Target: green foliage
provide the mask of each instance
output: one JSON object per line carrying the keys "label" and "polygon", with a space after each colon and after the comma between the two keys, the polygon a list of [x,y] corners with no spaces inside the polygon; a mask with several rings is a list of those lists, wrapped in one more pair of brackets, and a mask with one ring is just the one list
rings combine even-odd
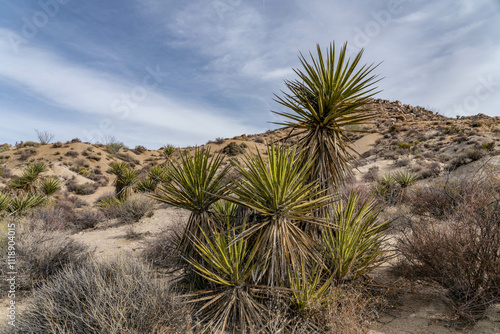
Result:
{"label": "green foliage", "polygon": [[253,283],[252,274],[257,265],[254,260],[257,252],[256,243],[252,248],[245,239],[238,238],[233,229],[225,233],[210,231],[213,236],[208,236],[206,231],[201,230],[201,238],[192,238],[198,256],[202,261],[192,258],[187,261],[193,266],[196,273],[210,282],[209,289],[198,291],[190,296],[194,297],[192,301],[201,304],[198,313],[201,317],[203,324],[202,332],[216,333],[222,333],[226,330],[237,330],[242,333],[253,332],[267,324],[269,311],[260,301],[266,291]]}
{"label": "green foliage", "polygon": [[334,276],[332,275],[328,275],[321,265],[317,265],[311,270],[309,270],[303,266],[299,272],[293,273],[290,279],[291,297],[291,307],[300,314],[306,317],[314,313],[327,306],[335,300],[336,294],[332,292]]}
{"label": "green foliage", "polygon": [[287,284],[289,276],[292,272],[300,270],[303,262],[307,265],[316,260],[315,244],[311,238],[300,228],[300,224],[319,224],[319,219],[314,218],[311,213],[329,204],[330,200],[328,196],[322,196],[324,192],[319,189],[317,184],[308,182],[311,162],[299,163],[304,160],[303,156],[297,152],[295,148],[267,146],[268,163],[265,162],[261,154],[256,155],[246,154],[244,163],[245,167],[237,164],[241,179],[233,181],[234,185],[232,189],[235,196],[224,198],[254,211],[260,216],[257,220],[251,223],[249,228],[238,237],[249,239],[260,237],[256,242],[259,260],[263,266],[262,275],[266,277],[270,286]]}
{"label": "green foliage", "polygon": [[229,144],[225,146],[222,150],[222,154],[223,153],[229,156],[235,156],[243,153],[244,151],[242,147],[235,142],[230,142]]}
{"label": "green foliage", "polygon": [[482,148],[488,151],[493,151],[493,150],[495,146],[495,142],[494,141],[492,142],[486,142],[482,144]]}
{"label": "green foliage", "polygon": [[137,181],[136,186],[137,191],[142,193],[153,192],[155,191],[157,184],[156,182],[148,177],[144,178],[143,178]]}
{"label": "green foliage", "polygon": [[418,179],[418,175],[408,170],[403,170],[405,171],[400,171],[395,173],[392,177],[396,183],[400,185],[402,189],[404,189],[414,184],[415,184]]}
{"label": "green foliage", "polygon": [[325,257],[325,262],[330,270],[339,281],[356,279],[366,271],[381,263],[384,259],[384,255],[386,251],[382,249],[382,244],[385,240],[384,232],[388,227],[391,221],[380,222],[376,221],[381,210],[370,202],[359,203],[359,196],[355,193],[351,193],[345,205],[342,200],[336,203],[332,220],[332,225],[324,228],[322,235],[322,244]]}
{"label": "green foliage", "polygon": [[277,97],[276,101],[287,108],[292,112],[273,112],[276,114],[285,117],[288,121],[275,123],[293,131],[287,138],[298,136],[298,146],[304,154],[304,159],[312,160],[311,181],[319,181],[320,188],[334,192],[352,172],[349,167],[353,149],[345,129],[361,125],[374,116],[366,107],[369,98],[377,93],[374,84],[378,81],[372,73],[376,66],[370,65],[365,65],[358,67],[363,53],[363,49],[352,59],[347,58],[347,44],[343,45],[337,57],[335,46],[332,42],[325,58],[318,44],[317,49],[318,56],[316,60],[311,54],[311,62],[307,61],[305,57],[301,54],[299,58],[304,70],[295,69],[299,79],[285,82],[290,93],[283,92],[283,97]]}
{"label": "green foliage", "polygon": [[12,213],[19,214],[25,213],[29,209],[35,207],[44,203],[46,199],[45,196],[36,193],[20,192],[11,196],[11,202],[8,211]]}
{"label": "green foliage", "polygon": [[177,148],[173,145],[169,144],[165,145],[161,148],[163,154],[169,159],[171,158],[176,149]]}
{"label": "green foliage", "polygon": [[399,144],[398,142],[398,147],[402,149],[410,150],[411,148],[411,143],[404,142],[400,142]]}
{"label": "green foliage", "polygon": [[46,170],[46,168],[43,162],[35,162],[29,164],[25,169],[20,177],[12,179],[9,185],[13,188],[17,189],[21,189],[29,192],[33,192],[37,190],[39,185],[38,183],[40,174]]}
{"label": "green foliage", "polygon": [[116,195],[119,200],[124,200],[134,192],[134,186],[137,181],[138,176],[138,172],[129,166],[125,163],[121,162],[112,162],[110,165],[110,171],[116,176],[115,183],[115,191]]}
{"label": "green foliage", "polygon": [[58,178],[53,176],[42,180],[40,186],[41,191],[47,196],[49,196],[53,194],[59,190],[61,186],[60,187],[60,182]]}
{"label": "green foliage", "polygon": [[196,147],[193,156],[189,151],[185,151],[180,157],[180,161],[174,163],[170,163],[167,167],[167,172],[170,182],[159,185],[156,193],[149,195],[153,198],[162,202],[191,211],[191,214],[180,243],[180,247],[182,252],[189,255],[193,254],[193,248],[190,244],[189,237],[200,237],[201,230],[208,230],[215,227],[211,207],[222,196],[227,194],[228,190],[227,186],[229,182],[226,177],[230,169],[229,165],[220,169],[224,157],[220,154],[216,154],[210,158],[210,150],[204,150]]}
{"label": "green foliage", "polygon": [[11,203],[11,199],[9,195],[4,193],[0,193],[0,212],[8,210],[8,207],[9,209]]}

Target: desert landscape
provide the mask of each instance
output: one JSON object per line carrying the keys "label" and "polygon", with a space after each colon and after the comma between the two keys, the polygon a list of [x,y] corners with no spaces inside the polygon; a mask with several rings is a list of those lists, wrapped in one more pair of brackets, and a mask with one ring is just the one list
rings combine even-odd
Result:
{"label": "desert landscape", "polygon": [[[7,255],[10,226],[15,226],[15,318],[23,333],[74,333],[68,327],[79,322],[89,325],[80,333],[181,333],[221,330],[202,312],[217,305],[205,302],[218,296],[215,292],[194,293],[208,283],[231,287],[219,274],[210,277],[210,252],[216,250],[208,247],[205,255],[201,235],[192,236],[183,244],[179,241],[192,223],[195,210],[173,197],[180,185],[168,187],[176,177],[169,165],[185,171],[189,161],[219,159],[212,177],[225,173],[219,180],[241,180],[243,171],[257,168],[260,156],[263,164],[270,165],[270,158],[301,142],[301,135],[292,138],[285,129],[228,138],[217,138],[200,147],[175,148],[169,144],[155,151],[141,147],[129,148],[114,138],[99,144],[84,143],[77,138],[67,142],[28,142],[2,146],[0,156],[1,168],[2,254]],[[338,210],[337,202],[348,206],[354,192],[359,200],[352,210],[379,208],[368,228],[384,226],[375,233],[375,256],[363,262],[352,262],[343,275],[325,269],[315,282],[318,267],[303,273],[311,277],[295,281],[310,284],[295,303],[287,291],[278,293],[272,309],[269,295],[253,297],[266,308],[252,310],[261,315],[267,312],[264,332],[403,333],[500,333],[499,244],[500,138],[500,118],[481,115],[451,119],[422,108],[384,100],[369,99],[367,109],[376,117],[362,124],[344,128],[353,156],[348,162],[353,173],[335,192],[333,206]],[[113,268],[117,269],[102,291],[75,289],[74,296],[79,293],[123,295],[124,300],[96,305],[94,311],[88,309],[98,296],[80,296],[81,306],[69,304],[72,296],[70,282],[82,274],[87,279]],[[242,314],[230,307],[224,331],[257,331],[251,312],[247,324],[240,323]],[[9,309],[7,256],[3,256],[1,319],[8,321]],[[236,225],[237,209],[228,205],[229,196],[222,193],[225,204],[213,210],[225,213],[220,220]],[[188,289],[185,280],[197,274],[211,283],[196,282]],[[127,278],[147,287],[137,293],[115,289],[137,289]],[[226,245],[229,251],[241,242],[255,239],[238,239]],[[281,284],[270,280],[269,289],[279,289]],[[200,248],[179,248],[195,242]],[[13,332],[6,323],[1,332]],[[357,221],[358,225],[367,217],[362,214]],[[366,256],[360,248],[356,258]],[[376,207],[365,208],[364,200]],[[288,289],[301,292],[300,285]],[[240,233],[230,228],[227,233]],[[196,270],[187,270],[190,263]]]}

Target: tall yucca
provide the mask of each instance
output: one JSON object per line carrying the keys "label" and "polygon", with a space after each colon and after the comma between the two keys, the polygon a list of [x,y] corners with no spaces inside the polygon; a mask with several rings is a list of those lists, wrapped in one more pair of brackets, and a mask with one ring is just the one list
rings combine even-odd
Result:
{"label": "tall yucca", "polygon": [[283,97],[276,96],[276,101],[290,110],[289,112],[273,112],[279,115],[285,117],[287,121],[275,123],[292,130],[287,138],[298,136],[298,148],[305,153],[304,158],[312,160],[311,180],[319,180],[321,189],[327,189],[332,192],[336,190],[351,173],[349,162],[353,151],[348,138],[345,133],[346,127],[362,124],[373,117],[366,107],[369,98],[377,93],[375,83],[379,81],[372,71],[377,67],[372,64],[358,67],[363,53],[362,49],[353,59],[347,58],[347,43],[342,46],[338,55],[333,42],[324,57],[319,45],[317,45],[317,59],[310,53],[311,59],[310,63],[301,53],[299,58],[304,70],[293,69],[300,79],[291,81],[285,80],[285,84],[290,92],[283,92]]}
{"label": "tall yucca", "polygon": [[208,231],[214,227],[214,213],[210,210],[212,205],[228,192],[227,186],[229,181],[227,180],[226,176],[229,171],[229,165],[219,171],[223,161],[223,155],[219,154],[210,157],[210,150],[204,150],[196,147],[193,155],[188,151],[181,154],[179,162],[171,163],[167,166],[167,172],[170,182],[159,185],[156,193],[149,195],[153,198],[162,202],[191,211],[191,214],[183,236],[180,241],[181,251],[188,255],[192,255],[194,249],[189,241],[191,237],[201,238],[201,229]]}
{"label": "tall yucca", "polygon": [[250,222],[246,231],[240,234],[240,238],[256,239],[259,260],[263,266],[262,277],[266,278],[269,285],[287,285],[289,276],[292,272],[300,270],[304,262],[308,266],[313,260],[317,260],[314,255],[316,246],[310,237],[300,228],[299,224],[316,224],[321,222],[310,214],[329,203],[329,199],[323,196],[316,183],[307,182],[311,165],[310,160],[303,164],[298,162],[303,161],[303,157],[294,148],[286,147],[276,147],[272,144],[267,146],[268,162],[264,160],[260,153],[256,155],[246,153],[244,165],[237,165],[242,178],[233,181],[234,185],[232,189],[235,197],[225,199],[255,211],[258,218]]}

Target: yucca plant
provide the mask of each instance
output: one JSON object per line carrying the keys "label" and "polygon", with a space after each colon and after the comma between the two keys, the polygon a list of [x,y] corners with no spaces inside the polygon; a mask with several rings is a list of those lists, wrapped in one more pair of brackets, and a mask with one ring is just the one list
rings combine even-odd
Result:
{"label": "yucca plant", "polygon": [[61,186],[60,187],[60,182],[58,178],[53,176],[42,180],[40,184],[40,188],[43,193],[47,196],[49,196],[53,194],[59,190]]}
{"label": "yucca plant", "polygon": [[156,165],[151,167],[148,171],[147,177],[142,179],[138,181],[136,187],[138,191],[143,192],[154,192],[159,184],[168,182],[168,171],[166,165]]}
{"label": "yucca plant", "polygon": [[223,333],[227,330],[239,333],[253,333],[266,325],[269,312],[262,301],[267,289],[255,284],[252,277],[252,273],[258,264],[256,260],[257,247],[255,243],[252,248],[246,239],[237,238],[234,228],[225,232],[207,231],[200,229],[200,238],[195,237],[191,238],[198,256],[187,258],[187,262],[193,267],[196,273],[210,283],[207,288],[189,295],[191,302],[199,304],[198,314],[200,315],[202,324],[201,332],[216,333]]}
{"label": "yucca plant", "polygon": [[418,175],[411,172],[412,171],[404,170],[406,171],[401,171],[397,172],[392,176],[395,182],[396,182],[404,189],[411,186],[412,185],[418,180]]}
{"label": "yucca plant", "polygon": [[18,214],[22,214],[27,210],[31,208],[35,207],[44,203],[46,199],[45,196],[35,193],[24,192],[19,192],[11,196],[11,201],[10,205],[8,209],[11,213]]}
{"label": "yucca plant", "polygon": [[200,148],[195,148],[193,155],[187,150],[180,156],[180,160],[175,163],[171,163],[167,166],[170,182],[159,185],[156,193],[149,195],[154,199],[174,206],[189,210],[191,213],[183,235],[179,243],[181,252],[188,256],[193,255],[194,249],[189,240],[190,237],[200,238],[202,230],[208,231],[216,228],[216,223],[214,219],[214,214],[211,209],[212,205],[228,192],[227,186],[229,182],[226,177],[230,169],[229,165],[220,169],[224,158],[220,153],[210,157],[210,150],[204,150]]}
{"label": "yucca plant", "polygon": [[40,174],[46,170],[46,167],[43,162],[34,162],[36,163],[31,163],[27,165],[23,172],[21,176],[16,178],[12,179],[10,183],[10,187],[17,189],[21,189],[29,192],[33,192],[37,191]]}
{"label": "yucca plant", "polygon": [[378,82],[372,72],[377,67],[372,64],[359,66],[363,51],[362,49],[352,60],[347,57],[347,43],[343,45],[337,56],[334,42],[332,43],[325,57],[317,44],[317,59],[312,56],[310,63],[301,53],[299,58],[304,70],[294,69],[299,78],[292,81],[285,80],[289,93],[282,92],[283,97],[276,96],[276,101],[292,111],[286,112],[280,112],[274,111],[275,114],[285,117],[287,121],[274,123],[292,131],[286,139],[298,136],[297,146],[303,152],[305,161],[312,160],[310,180],[314,181],[318,180],[321,188],[329,191],[333,194],[351,173],[349,161],[354,151],[346,134],[346,128],[353,129],[365,123],[373,117],[368,108],[369,98],[378,93],[374,84]]}
{"label": "yucca plant", "polygon": [[168,174],[168,170],[166,166],[164,165],[156,165],[151,167],[148,171],[148,177],[152,180],[157,184],[168,182],[169,177]]}
{"label": "yucca plant", "polygon": [[115,186],[115,191],[117,198],[121,201],[123,201],[131,195],[134,191],[134,186],[137,181],[138,172],[131,167],[126,164],[122,162],[112,162],[110,165],[112,173],[116,175]]}
{"label": "yucca plant", "polygon": [[166,144],[168,145],[164,145],[161,149],[164,155],[166,156],[167,160],[167,161],[171,161],[173,154],[175,151],[176,147],[170,144]]}
{"label": "yucca plant", "polygon": [[290,277],[291,298],[290,302],[292,308],[301,315],[306,317],[326,307],[331,303],[335,301],[335,298],[338,294],[334,287],[334,276],[328,274],[327,270],[324,270],[322,265],[317,265],[311,269],[307,268],[303,264],[300,271],[292,273]]}
{"label": "yucca plant", "polygon": [[0,212],[3,211],[7,211],[10,206],[11,202],[11,198],[8,194],[2,193],[0,193]]}
{"label": "yucca plant", "polygon": [[299,224],[321,224],[320,219],[312,216],[311,212],[330,203],[330,198],[323,195],[316,183],[307,182],[311,166],[310,160],[305,163],[297,163],[304,160],[295,148],[284,146],[279,148],[271,144],[267,146],[268,163],[265,161],[260,152],[256,155],[246,153],[243,165],[237,165],[241,178],[233,181],[234,185],[231,189],[235,197],[226,197],[225,199],[252,210],[257,214],[257,218],[249,224],[249,228],[238,236],[243,239],[251,239],[260,236],[256,242],[259,261],[263,266],[262,275],[270,286],[287,285],[289,276],[293,272],[299,270],[304,262],[308,267],[313,261],[320,261],[315,255],[316,243],[300,228]]}
{"label": "yucca plant", "polygon": [[137,191],[140,192],[144,193],[147,192],[154,192],[157,186],[157,183],[153,180],[148,177],[144,178],[143,178],[138,181],[137,180],[136,187]]}
{"label": "yucca plant", "polygon": [[351,280],[355,279],[362,275],[368,270],[374,267],[382,262],[387,251],[381,247],[386,238],[383,232],[389,227],[390,221],[378,222],[378,216],[381,210],[372,202],[365,202],[358,205],[359,197],[356,193],[350,193],[344,207],[343,201],[338,201],[334,206],[334,210],[332,220],[332,227],[323,228],[322,239],[323,255],[328,268],[338,281]]}

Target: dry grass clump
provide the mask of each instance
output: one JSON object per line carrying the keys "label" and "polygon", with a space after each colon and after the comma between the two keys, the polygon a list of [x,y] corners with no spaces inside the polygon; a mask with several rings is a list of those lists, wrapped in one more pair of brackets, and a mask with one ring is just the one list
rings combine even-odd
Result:
{"label": "dry grass clump", "polygon": [[121,202],[115,197],[109,195],[101,200],[101,206],[103,211],[107,218],[113,219],[115,218],[119,220],[119,222],[127,224],[137,222],[144,217],[152,217],[155,205],[155,201],[141,194],[135,194]]}
{"label": "dry grass clump", "polygon": [[[38,286],[45,282],[59,272],[68,265],[77,266],[81,264],[85,260],[88,255],[88,251],[87,247],[71,239],[67,234],[59,232],[45,232],[33,227],[31,228],[18,228],[16,238],[16,250],[17,260],[16,267],[18,274],[19,289],[29,289],[33,286]],[[20,225],[18,220],[18,226]]]}
{"label": "dry grass clump", "polygon": [[183,231],[185,223],[177,222],[174,227],[162,231],[151,240],[148,240],[147,244],[144,249],[142,255],[147,262],[159,267],[172,269],[176,268],[179,260],[177,251],[178,241]]}
{"label": "dry grass clump", "polygon": [[105,216],[101,211],[89,208],[84,209],[76,212],[76,217],[73,221],[73,225],[75,226],[77,230],[81,230],[90,228],[94,228],[97,224],[105,220]]}
{"label": "dry grass clump", "polygon": [[160,279],[146,266],[133,259],[120,260],[102,263],[92,259],[79,267],[68,267],[58,276],[35,292],[24,312],[20,314],[16,329],[20,333],[58,333],[63,334],[86,333],[188,333],[191,322],[188,308],[180,302],[172,288],[164,281]]}
{"label": "dry grass clump", "polygon": [[[425,220],[419,222],[414,220],[410,227],[398,241],[398,249],[402,257],[398,267],[399,271],[411,277],[427,278],[440,284],[446,289],[458,315],[468,319],[476,319],[481,317],[483,312],[489,305],[500,301],[500,224],[500,196],[489,178],[460,181],[458,188],[435,188],[433,194],[445,199],[445,209],[438,210],[439,203],[426,207],[429,211],[441,215],[444,221],[439,224],[432,224]],[[415,201],[422,200],[419,196]]]}

